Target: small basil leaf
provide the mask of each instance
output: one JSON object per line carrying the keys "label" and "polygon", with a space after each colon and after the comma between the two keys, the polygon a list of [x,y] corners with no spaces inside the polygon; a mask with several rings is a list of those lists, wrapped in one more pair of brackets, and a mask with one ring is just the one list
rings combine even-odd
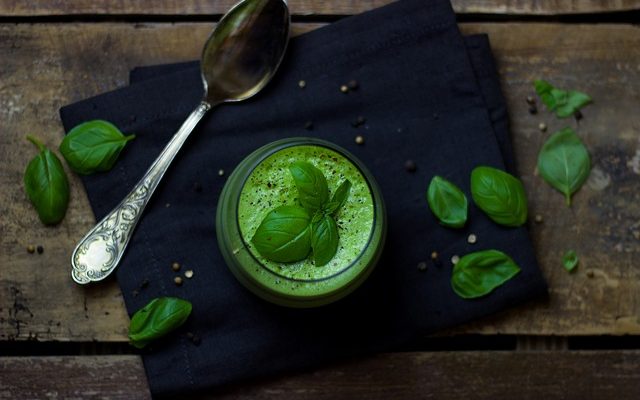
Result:
{"label": "small basil leaf", "polygon": [[571,272],[575,269],[578,264],[579,260],[577,255],[575,251],[571,250],[569,250],[564,254],[563,259],[562,258],[564,268],[568,271]]}
{"label": "small basil leaf", "polygon": [[515,227],[522,225],[526,222],[528,213],[527,206],[527,200],[523,185],[520,180],[509,174],[501,170],[486,166],[476,167],[472,172],[471,177],[471,191],[473,199],[476,205],[483,211],[495,222],[504,226]]}
{"label": "small basil leaf", "polygon": [[520,268],[511,258],[501,251],[495,250],[486,250],[468,254],[461,258],[454,266],[451,281],[451,285],[456,294],[463,298],[468,299],[480,297],[488,294],[512,278],[520,272]]}
{"label": "small basil leaf", "polygon": [[47,148],[40,142],[32,136],[27,136],[27,139],[37,146],[40,151],[39,154],[32,159],[27,166],[24,175],[24,183],[26,192],[30,200],[37,210],[40,220],[46,225],[56,224],[64,218],[67,209],[69,198],[69,184],[63,167],[58,157]]}
{"label": "small basil leaf", "polygon": [[336,190],[329,204],[332,204],[332,210],[327,212],[334,214],[338,209],[344,205],[349,195],[352,184],[349,180],[344,180]]}
{"label": "small basil leaf", "polygon": [[76,172],[84,175],[102,171],[107,171],[111,169],[115,163],[120,153],[128,141],[134,138],[135,135],[124,136],[116,126],[106,121],[100,120],[93,120],[75,126],[64,138],[60,146],[60,151],[71,168]]}
{"label": "small basil leaf", "polygon": [[442,225],[454,228],[459,228],[465,225],[467,218],[468,204],[466,196],[457,186],[445,179],[439,176],[434,176],[429,185],[427,192],[427,200],[430,208],[433,213],[439,220]]}
{"label": "small basil leaf", "polygon": [[327,182],[322,172],[311,164],[307,162],[298,161],[294,163],[290,166],[290,171],[292,175],[298,191],[300,204],[305,208],[313,212],[320,209],[327,201],[329,196]]}
{"label": "small basil leaf", "polygon": [[580,139],[571,128],[567,127],[557,132],[549,138],[542,148],[538,156],[538,170],[543,179],[550,185],[565,195],[566,204],[570,207],[572,194],[576,192],[588,178],[590,171],[590,160],[588,152],[586,148]]}
{"label": "small basil leaf", "polygon": [[311,217],[309,213],[306,209],[296,206],[281,206],[268,213],[259,226],[251,240],[259,253],[264,257],[272,261],[285,263],[298,261],[307,257],[311,248],[311,229],[310,225]]}
{"label": "small basil leaf", "polygon": [[311,220],[311,224],[317,223],[318,222],[323,218],[324,214],[323,212],[319,210],[315,213],[314,214]]}
{"label": "small basil leaf", "polygon": [[132,345],[138,348],[142,348],[152,341],[164,336],[179,327],[186,321],[192,310],[192,303],[178,298],[166,297],[154,299],[132,316],[129,329],[129,338]]}
{"label": "small basil leaf", "polygon": [[313,255],[316,266],[322,266],[327,264],[335,255],[337,251],[339,239],[338,234],[338,229],[334,219],[329,215],[324,215],[321,220],[313,225],[311,240],[311,246],[313,250]]}
{"label": "small basil leaf", "polygon": [[[336,213],[340,206],[340,203],[335,201],[330,201],[323,206],[322,210],[324,214],[332,215],[332,214]],[[316,221],[311,221],[314,222],[318,222]]]}
{"label": "small basil leaf", "polygon": [[554,87],[549,83],[543,80],[537,80],[533,82],[536,92],[550,111],[555,111],[556,115],[561,118],[565,118],[570,116],[592,101],[591,97],[584,93],[577,91],[566,91]]}

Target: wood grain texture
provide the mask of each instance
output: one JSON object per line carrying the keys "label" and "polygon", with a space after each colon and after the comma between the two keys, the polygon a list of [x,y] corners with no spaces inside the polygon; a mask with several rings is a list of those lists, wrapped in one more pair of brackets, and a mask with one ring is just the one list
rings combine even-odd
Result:
{"label": "wood grain texture", "polygon": [[[326,400],[347,399],[414,399],[418,398],[451,399],[518,399],[522,400],[561,399],[600,400],[604,399],[633,400],[640,398],[640,351],[556,352],[486,352],[393,353],[383,354],[268,380],[228,388],[223,391],[200,396],[196,399],[275,399]],[[0,399],[30,398],[149,399],[142,364],[137,356],[78,356],[74,357],[42,357],[0,358]]]}
{"label": "wood grain texture", "polygon": [[[464,33],[488,32],[492,40],[510,112],[519,168],[530,199],[531,215],[540,213],[546,222],[530,226],[540,262],[551,288],[550,298],[465,327],[451,332],[547,335],[640,334],[640,270],[633,264],[640,256],[640,113],[640,29],[632,26],[603,25],[505,24],[463,24]],[[71,204],[63,224],[49,229],[41,226],[25,195],[21,184],[23,169],[36,150],[23,137],[30,132],[44,139],[45,144],[56,147],[63,134],[57,110],[62,105],[127,84],[128,70],[134,66],[196,59],[211,24],[100,24],[0,24],[0,188],[0,313],[0,340],[12,339],[125,341],[128,322],[121,296],[114,281],[81,289],[69,279],[69,256],[76,241],[95,223],[80,181],[71,173]],[[575,197],[572,209],[565,208],[562,197],[535,176],[536,154],[547,135],[566,124],[576,127],[592,153],[594,171],[588,184]],[[534,117],[527,112],[526,96],[532,93],[531,79],[543,77],[560,86],[585,91],[596,101],[585,109],[579,128],[573,120],[558,121],[542,108]],[[561,255],[568,249],[575,249],[582,260],[576,272],[569,275],[561,266]],[[31,243],[44,245],[44,255],[28,254],[24,247]],[[540,133],[537,127],[543,120],[549,127],[549,133]],[[312,29],[318,25],[296,25],[296,32]]]}
{"label": "wood grain texture", "polygon": [[94,399],[129,400],[151,400],[141,359],[136,356],[68,356],[66,357],[0,357],[0,399],[77,399],[90,400]]}
{"label": "wood grain texture", "polygon": [[[170,0],[138,0],[124,1],[102,0],[76,0],[63,2],[48,0],[0,0],[0,15],[5,16],[93,15],[170,15],[175,16],[198,15],[210,15],[214,16],[223,14],[238,0],[221,0],[217,1],[195,0],[184,1]],[[639,0],[521,0],[452,0],[453,9],[458,13],[535,15],[551,15],[624,11],[640,9]],[[316,15],[351,15],[372,9],[392,2],[392,0],[333,0],[327,1],[305,0],[289,0],[288,3],[293,15],[311,16]]]}

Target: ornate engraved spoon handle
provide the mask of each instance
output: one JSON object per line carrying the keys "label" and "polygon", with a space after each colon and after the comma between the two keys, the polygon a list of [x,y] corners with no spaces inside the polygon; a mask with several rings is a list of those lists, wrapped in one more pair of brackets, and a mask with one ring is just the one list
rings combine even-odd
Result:
{"label": "ornate engraved spoon handle", "polygon": [[167,169],[189,135],[201,119],[212,106],[203,100],[189,116],[141,179],[121,202],[92,229],[84,237],[75,248],[72,255],[72,279],[79,284],[86,284],[93,281],[99,281],[107,277],[117,266],[123,254],[144,209]]}

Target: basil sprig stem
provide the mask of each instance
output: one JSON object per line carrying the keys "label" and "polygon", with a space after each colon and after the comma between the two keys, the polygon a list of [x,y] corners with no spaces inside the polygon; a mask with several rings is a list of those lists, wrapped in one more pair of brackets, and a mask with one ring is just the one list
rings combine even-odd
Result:
{"label": "basil sprig stem", "polygon": [[316,266],[323,266],[330,262],[337,252],[339,240],[339,235],[335,217],[339,209],[343,206],[347,199],[352,185],[347,179],[337,188],[333,196],[329,199],[329,190],[325,176],[319,169],[307,162],[300,161],[292,164],[289,168],[298,192],[299,206],[281,206],[269,212],[262,221],[251,240],[257,251],[264,257],[272,261],[287,263],[304,260],[311,252]]}

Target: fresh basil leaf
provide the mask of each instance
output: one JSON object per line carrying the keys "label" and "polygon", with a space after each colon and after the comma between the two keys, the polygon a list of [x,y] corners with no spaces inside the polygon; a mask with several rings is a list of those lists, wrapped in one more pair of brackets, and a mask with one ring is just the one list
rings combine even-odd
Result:
{"label": "fresh basil leaf", "polygon": [[467,220],[468,204],[465,194],[455,185],[449,181],[439,176],[434,176],[429,185],[427,192],[427,200],[430,208],[433,213],[438,219],[442,225],[454,228],[459,228],[464,226]]}
{"label": "fresh basil leaf", "polygon": [[192,304],[188,301],[177,298],[167,297],[163,297],[154,299],[132,316],[129,329],[129,338],[132,345],[138,348],[143,348],[152,341],[164,336],[179,327],[186,321],[192,310]]}
{"label": "fresh basil leaf", "polygon": [[313,255],[316,266],[322,266],[327,264],[336,254],[338,247],[339,238],[338,229],[335,220],[329,215],[324,215],[322,219],[313,225],[311,240],[311,246],[313,250]]}
{"label": "fresh basil leaf", "polygon": [[272,261],[285,263],[298,261],[307,257],[311,248],[311,225],[310,227],[311,216],[306,209],[296,206],[281,206],[268,213],[259,226],[251,240],[259,253],[264,257]]}
{"label": "fresh basil leaf", "polygon": [[527,198],[521,181],[508,173],[492,167],[484,166],[479,166],[472,171],[471,178],[471,191],[473,199],[476,205],[495,222],[501,225],[512,227],[516,227],[525,223],[527,219],[528,210]]}
{"label": "fresh basil leaf", "polygon": [[549,83],[543,80],[535,80],[534,85],[536,92],[550,111],[555,111],[556,115],[561,118],[565,118],[575,114],[580,109],[592,101],[591,97],[584,93],[577,91],[566,91],[554,87]]}
{"label": "fresh basil leaf", "polygon": [[543,179],[550,185],[565,195],[566,204],[570,207],[572,194],[576,192],[588,178],[590,171],[590,158],[586,148],[580,139],[571,128],[567,127],[557,132],[550,137],[543,146],[538,156],[538,170]]}
{"label": "fresh basil leaf", "polygon": [[520,268],[509,256],[502,252],[497,250],[486,250],[468,254],[461,258],[454,266],[451,279],[451,285],[456,294],[461,297],[467,299],[480,297],[488,294],[512,278],[520,272]]}
{"label": "fresh basil leaf", "polygon": [[24,183],[27,195],[37,211],[40,219],[43,223],[49,225],[58,223],[65,217],[69,199],[69,184],[63,167],[58,157],[47,148],[40,142],[32,136],[27,136],[28,140],[38,147],[40,153],[32,159],[27,166],[24,175]]}
{"label": "fresh basil leaf", "polygon": [[571,250],[569,250],[564,254],[563,259],[562,258],[564,268],[568,271],[571,272],[575,269],[578,264],[579,260],[577,255],[575,251]]}
{"label": "fresh basil leaf", "polygon": [[59,149],[69,165],[75,172],[86,175],[97,172],[110,170],[113,166],[126,143],[135,137],[135,135],[124,136],[116,126],[106,121],[100,120],[92,120],[75,126],[65,137],[62,142]]}
{"label": "fresh basil leaf", "polygon": [[329,194],[327,182],[322,172],[311,164],[307,162],[300,161],[294,163],[290,166],[290,170],[297,188],[299,201],[302,206],[312,212],[321,209],[323,205],[327,202]]}

